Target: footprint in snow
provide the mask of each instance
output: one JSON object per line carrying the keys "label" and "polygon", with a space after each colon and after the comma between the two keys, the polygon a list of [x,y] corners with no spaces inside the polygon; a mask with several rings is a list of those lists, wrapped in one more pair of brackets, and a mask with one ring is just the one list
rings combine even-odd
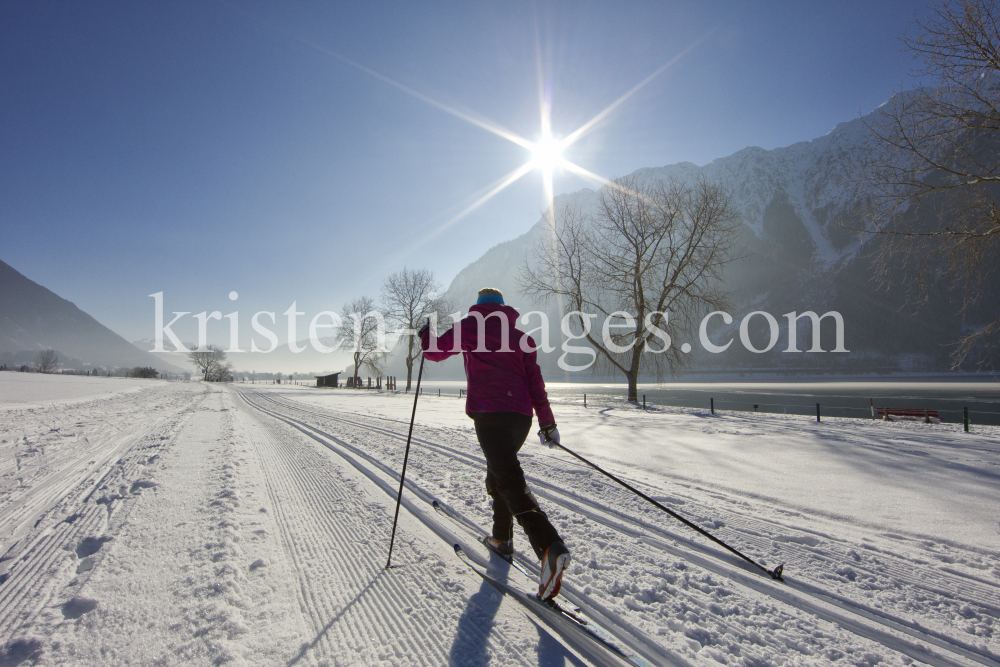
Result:
{"label": "footprint in snow", "polygon": [[75,597],[65,603],[60,608],[65,619],[76,619],[97,608],[98,604],[97,600],[86,598],[79,598]]}
{"label": "footprint in snow", "polygon": [[159,485],[157,483],[149,480],[139,480],[134,482],[131,486],[129,493],[134,494],[142,489],[151,488],[155,488]]}
{"label": "footprint in snow", "polygon": [[112,540],[112,537],[104,536],[100,537],[87,537],[80,541],[76,548],[76,553],[78,558],[83,559],[96,553],[101,549],[104,543]]}
{"label": "footprint in snow", "polygon": [[36,638],[29,639],[17,639],[0,648],[0,665],[19,665],[26,661],[38,659],[42,654],[42,643]]}
{"label": "footprint in snow", "polygon": [[88,571],[92,570],[94,566],[95,562],[95,558],[92,556],[87,556],[81,561],[76,570],[76,574],[81,574]]}

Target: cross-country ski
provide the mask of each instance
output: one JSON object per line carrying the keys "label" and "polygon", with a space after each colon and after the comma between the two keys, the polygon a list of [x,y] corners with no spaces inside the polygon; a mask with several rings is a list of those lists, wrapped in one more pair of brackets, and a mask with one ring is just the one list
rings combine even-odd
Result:
{"label": "cross-country ski", "polygon": [[[598,664],[617,665],[623,663],[642,666],[648,664],[640,657],[630,657],[608,641],[606,632],[575,612],[565,609],[553,599],[541,600],[538,595],[525,592],[522,587],[503,581],[489,575],[469,559],[460,545],[456,544],[454,548],[456,554],[477,574],[499,591],[514,598],[526,608],[540,616],[544,622],[550,623],[559,628],[560,636],[578,650],[587,654],[587,658]],[[595,646],[582,647],[587,642],[581,638],[586,637],[595,645],[611,653],[615,659],[606,659],[610,656],[602,656],[599,652],[595,655],[591,650]],[[573,633],[573,626],[579,627],[585,634]],[[571,626],[564,621],[571,621]],[[550,616],[555,615],[559,620]]]}

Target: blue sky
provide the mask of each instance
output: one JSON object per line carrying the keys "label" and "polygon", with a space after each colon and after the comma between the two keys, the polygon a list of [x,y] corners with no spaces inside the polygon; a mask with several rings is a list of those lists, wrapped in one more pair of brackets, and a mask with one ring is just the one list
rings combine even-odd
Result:
{"label": "blue sky", "polygon": [[[404,266],[432,269],[444,283],[493,245],[521,234],[537,221],[544,204],[541,178],[533,171],[433,239],[427,236],[494,182],[530,158],[526,149],[462,120],[345,61],[351,61],[447,106],[492,122],[533,141],[539,133],[538,71],[551,89],[553,133],[567,135],[677,55],[687,52],[566,151],[572,161],[606,178],[682,161],[703,164],[751,145],[772,148],[814,138],[882,103],[905,81],[913,64],[898,40],[924,2],[377,3],[176,1],[168,3],[4,2],[0,12],[0,259],[83,309],[130,340],[153,336],[153,292],[164,291],[167,311],[239,310],[244,324],[258,310],[283,312],[294,299],[306,314],[340,309],[346,300],[364,294],[376,296],[384,276]],[[556,194],[592,185],[577,176],[555,175]]]}

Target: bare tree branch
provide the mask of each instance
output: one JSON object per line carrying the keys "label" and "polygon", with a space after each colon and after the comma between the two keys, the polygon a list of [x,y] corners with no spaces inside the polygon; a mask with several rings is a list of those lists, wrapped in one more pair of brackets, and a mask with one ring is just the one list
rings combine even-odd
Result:
{"label": "bare tree branch", "polygon": [[337,333],[338,342],[353,352],[354,366],[354,375],[359,377],[361,368],[366,368],[377,376],[382,373],[386,356],[384,318],[376,308],[375,302],[371,297],[363,296],[348,303],[343,307],[340,326]]}
{"label": "bare tree branch", "polygon": [[227,357],[226,352],[217,346],[210,344],[203,349],[196,349],[188,353],[188,357],[192,364],[202,372],[204,381],[219,381],[218,377],[222,376],[232,368],[226,363]]}
{"label": "bare tree branch", "polygon": [[[450,304],[437,294],[441,291],[441,286],[435,279],[433,272],[425,269],[410,270],[405,267],[401,270],[387,277],[382,287],[382,303],[386,320],[400,329],[416,333],[432,313],[438,313],[439,318],[451,310]],[[405,360],[407,370],[406,391],[411,389],[413,363],[421,353],[420,345],[416,342],[414,335],[402,334],[407,336],[407,350]]]}
{"label": "bare tree branch", "polygon": [[[879,147],[866,172],[867,193],[871,200],[865,232],[878,238],[875,273],[885,287],[897,282],[907,284],[912,299],[925,300],[933,284],[941,281],[962,294],[961,316],[968,316],[984,294],[983,286],[996,268],[1000,252],[1000,114],[1000,15],[995,0],[963,0],[933,4],[928,17],[916,20],[902,40],[906,49],[923,64],[912,73],[917,80],[934,85],[900,93],[867,123]],[[995,309],[990,321],[971,323],[972,331],[957,342],[952,358],[956,369],[974,352],[980,366],[993,366],[1000,330],[1000,313]]]}
{"label": "bare tree branch", "polygon": [[58,355],[55,350],[45,350],[40,352],[36,358],[35,364],[38,373],[52,373],[57,369],[58,359]]}
{"label": "bare tree branch", "polygon": [[[557,217],[549,216],[549,236],[533,250],[533,263],[526,262],[519,281],[523,293],[540,299],[563,298],[565,310],[597,315],[597,321],[585,338],[598,353],[598,367],[624,374],[629,382],[629,400],[636,401],[639,370],[651,370],[659,380],[685,365],[683,353],[657,336],[667,329],[683,332],[692,330],[704,309],[721,309],[727,304],[721,281],[723,266],[731,260],[737,234],[737,217],[729,196],[720,186],[701,181],[690,187],[673,181],[642,183],[632,177],[616,179],[601,191],[596,213],[589,216],[572,207],[562,208]],[[584,334],[582,322],[577,322],[577,332]],[[608,324],[607,340],[602,333]]]}

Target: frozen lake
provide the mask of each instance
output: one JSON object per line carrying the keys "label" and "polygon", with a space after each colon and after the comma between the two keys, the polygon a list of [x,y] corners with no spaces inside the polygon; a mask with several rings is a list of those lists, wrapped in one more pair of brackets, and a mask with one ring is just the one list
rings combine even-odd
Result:
{"label": "frozen lake", "polygon": [[[1000,382],[992,379],[975,382],[911,381],[892,380],[780,382],[687,382],[658,384],[646,383],[639,385],[640,402],[644,394],[648,406],[670,406],[708,409],[713,398],[716,410],[753,411],[756,404],[760,412],[786,414],[815,415],[817,402],[821,404],[821,415],[832,417],[870,418],[872,401],[876,407],[936,409],[945,422],[962,423],[963,408],[969,407],[971,424],[1000,425]],[[546,382],[550,398],[555,402],[582,402],[585,393],[589,404],[602,405],[624,401],[628,389],[624,383],[582,383]],[[428,391],[457,394],[466,384],[462,381],[428,381],[423,384]],[[399,378],[400,387],[404,386],[405,378]]]}

